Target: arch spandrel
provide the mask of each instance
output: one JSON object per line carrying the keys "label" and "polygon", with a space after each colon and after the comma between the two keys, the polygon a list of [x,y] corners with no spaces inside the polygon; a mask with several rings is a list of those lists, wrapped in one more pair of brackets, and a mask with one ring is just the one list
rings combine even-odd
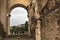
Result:
{"label": "arch spandrel", "polygon": [[24,6],[28,6],[29,5],[31,0],[10,0],[8,1],[9,5],[9,9],[12,5],[19,4],[23,4]]}

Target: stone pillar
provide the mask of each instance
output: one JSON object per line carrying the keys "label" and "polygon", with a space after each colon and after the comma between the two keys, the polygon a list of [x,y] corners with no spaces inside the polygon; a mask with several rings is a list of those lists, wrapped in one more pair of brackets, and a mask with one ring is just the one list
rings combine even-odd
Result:
{"label": "stone pillar", "polygon": [[10,16],[12,15],[8,14],[7,15],[7,32],[9,36],[10,34]]}
{"label": "stone pillar", "polygon": [[7,7],[7,0],[1,0],[1,7],[0,5],[1,9],[1,21],[3,25],[5,33],[6,31],[6,19]]}
{"label": "stone pillar", "polygon": [[37,19],[37,22],[35,23],[37,23],[35,27],[37,28],[35,29],[36,35],[36,40],[41,40],[41,33],[40,29],[41,31],[40,26],[40,20],[38,20],[40,17],[39,11],[38,8],[39,10],[38,5],[36,1],[35,8],[35,19]]}
{"label": "stone pillar", "polygon": [[[28,6],[28,8],[29,9],[28,12],[29,12],[29,26],[30,26],[30,36],[34,38],[35,37],[35,31],[33,32],[34,29],[33,27],[35,27],[33,22],[32,22],[32,18],[35,12],[34,8],[35,9],[35,0],[31,0],[31,2],[30,5]],[[33,24],[32,24],[33,23]],[[33,36],[34,36],[34,37]]]}
{"label": "stone pillar", "polygon": [[41,40],[41,36],[40,29],[40,21],[38,19],[37,23],[35,31],[36,31],[36,40]]}

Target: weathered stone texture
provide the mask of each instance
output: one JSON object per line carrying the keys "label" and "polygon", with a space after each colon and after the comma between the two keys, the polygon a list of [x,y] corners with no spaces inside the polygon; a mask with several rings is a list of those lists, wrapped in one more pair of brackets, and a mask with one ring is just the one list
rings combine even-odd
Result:
{"label": "weathered stone texture", "polygon": [[[9,17],[7,17],[9,16],[10,12],[10,8],[15,5],[17,4],[21,4],[25,6],[26,7],[29,14],[28,13],[29,19],[29,23],[31,34],[33,38],[36,38],[36,40],[60,40],[59,36],[60,38],[60,0],[0,0],[0,6],[1,4],[0,9],[0,20],[3,25],[6,32],[6,34],[8,30],[8,26],[10,22],[8,21],[10,21]],[[6,15],[8,14],[8,16]],[[19,7],[20,7],[20,6],[19,5]],[[14,8],[15,8],[15,7],[14,6]],[[13,9],[13,8],[12,7],[12,9]],[[40,24],[41,24],[41,25],[40,26]]]}
{"label": "weathered stone texture", "polygon": [[56,20],[60,19],[60,7],[56,9],[48,14],[44,15],[42,22],[43,22],[42,27],[41,25],[42,31],[41,29],[42,33],[42,40],[60,40],[60,37],[59,39],[60,35],[60,34],[58,30],[60,29],[58,29],[59,27],[57,23],[58,21]]}
{"label": "weathered stone texture", "polygon": [[30,4],[30,0],[8,0],[9,8],[14,5],[17,4],[24,4],[22,5],[28,6]]}

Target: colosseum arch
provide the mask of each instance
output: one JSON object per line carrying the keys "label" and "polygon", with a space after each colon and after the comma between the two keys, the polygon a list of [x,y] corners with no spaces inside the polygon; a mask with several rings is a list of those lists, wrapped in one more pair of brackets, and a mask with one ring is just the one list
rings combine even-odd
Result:
{"label": "colosseum arch", "polygon": [[[1,9],[0,7],[1,11],[1,17],[4,17],[2,18],[1,19],[2,24],[4,24],[5,32],[7,31],[7,20],[8,22],[7,18],[9,17],[6,16],[9,16],[10,11],[14,8],[18,6],[20,6],[26,9],[26,11],[27,9],[28,11],[27,6],[30,5],[30,1],[32,0],[19,0],[21,1],[15,0],[1,0],[0,3],[1,7],[0,5]],[[4,22],[4,20],[5,20],[5,21]]]}
{"label": "colosseum arch", "polygon": [[[22,4],[16,4],[14,5],[10,8],[9,9],[7,16],[7,28],[8,26],[7,31],[8,35],[10,35],[10,17],[11,15],[10,14],[13,9],[17,7],[22,7],[23,8],[28,12],[28,9],[27,7]],[[28,13],[27,17],[29,14],[30,13]],[[29,17],[28,16],[28,18],[29,18]]]}

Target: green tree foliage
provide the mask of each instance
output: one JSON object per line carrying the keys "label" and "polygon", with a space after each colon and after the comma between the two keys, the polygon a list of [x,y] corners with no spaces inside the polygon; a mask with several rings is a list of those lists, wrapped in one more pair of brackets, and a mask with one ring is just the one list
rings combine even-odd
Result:
{"label": "green tree foliage", "polygon": [[25,24],[21,24],[21,27],[17,26],[12,26],[10,29],[11,34],[15,33],[16,34],[20,33],[21,34],[25,34],[23,33],[28,32],[28,22],[26,20]]}

